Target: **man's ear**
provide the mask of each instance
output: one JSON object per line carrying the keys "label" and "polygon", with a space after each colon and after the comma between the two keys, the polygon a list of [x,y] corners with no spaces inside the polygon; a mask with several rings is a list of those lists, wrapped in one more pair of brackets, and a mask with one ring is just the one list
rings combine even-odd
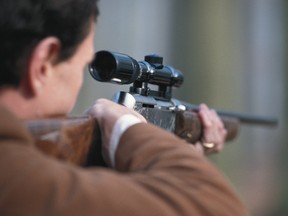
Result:
{"label": "man's ear", "polygon": [[47,37],[39,42],[34,49],[32,53],[28,62],[26,75],[25,80],[26,90],[30,89],[29,90],[30,95],[35,95],[39,94],[48,82],[53,74],[53,67],[56,63],[61,48],[61,44],[59,40],[55,37]]}

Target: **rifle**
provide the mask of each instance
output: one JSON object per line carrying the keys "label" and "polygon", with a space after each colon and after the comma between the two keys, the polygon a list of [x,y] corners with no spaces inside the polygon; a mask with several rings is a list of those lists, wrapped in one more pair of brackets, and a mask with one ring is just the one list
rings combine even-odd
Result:
{"label": "rifle", "polygon": [[[172,89],[176,87],[180,87],[184,79],[182,72],[170,66],[163,65],[163,57],[156,55],[149,55],[145,56],[144,61],[137,61],[128,55],[104,50],[96,53],[94,59],[88,68],[91,75],[96,81],[113,83],[123,85],[132,84],[128,92],[117,92],[114,96],[112,100],[116,102],[133,108],[150,122],[171,132],[190,143],[194,143],[201,139],[203,129],[197,113],[200,107],[189,103],[172,98]],[[72,117],[68,118],[36,120],[25,122],[28,128],[35,138],[36,144],[41,150],[48,154],[60,159],[83,166],[98,165],[105,165],[101,155],[101,138],[97,122],[88,116],[81,117]],[[268,126],[272,127],[277,125],[277,119],[245,114],[241,113],[216,110],[228,132],[227,134],[226,141],[230,141],[236,138],[241,124],[249,124],[261,126]]]}

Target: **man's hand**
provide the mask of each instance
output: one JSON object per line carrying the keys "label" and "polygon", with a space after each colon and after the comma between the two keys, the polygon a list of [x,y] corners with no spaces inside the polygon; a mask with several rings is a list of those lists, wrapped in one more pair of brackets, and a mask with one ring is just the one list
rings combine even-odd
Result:
{"label": "man's hand", "polygon": [[111,151],[111,141],[113,145],[113,140],[111,140],[112,133],[115,125],[117,122],[121,117],[129,115],[129,119],[133,118],[132,119],[137,122],[147,122],[144,117],[132,109],[130,109],[124,106],[118,104],[106,99],[98,99],[95,103],[86,113],[92,116],[97,119],[101,131],[102,139],[102,152],[104,160],[109,164],[111,164],[111,160],[114,160],[109,155]]}
{"label": "man's hand", "polygon": [[224,127],[224,125],[217,113],[213,110],[208,108],[206,104],[201,104],[199,108],[200,108],[198,114],[204,128],[203,136],[201,141],[196,143],[195,145],[197,149],[198,150],[203,153],[208,154],[220,152],[224,147],[225,139],[227,134],[227,130]]}

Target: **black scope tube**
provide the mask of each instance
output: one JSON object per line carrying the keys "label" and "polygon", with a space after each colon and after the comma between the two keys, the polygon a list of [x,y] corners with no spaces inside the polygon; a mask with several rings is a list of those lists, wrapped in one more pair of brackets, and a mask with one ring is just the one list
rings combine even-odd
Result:
{"label": "black scope tube", "polygon": [[159,56],[154,56],[150,55],[147,59],[151,59],[151,62],[145,61],[137,61],[131,57],[127,55],[120,53],[107,51],[103,50],[96,53],[93,61],[89,66],[89,71],[92,77],[98,81],[103,82],[110,82],[118,84],[129,84],[137,81],[157,85],[171,86],[178,87],[183,83],[184,77],[181,71],[177,70],[170,66],[163,66],[162,63],[154,63],[155,58],[159,58]]}

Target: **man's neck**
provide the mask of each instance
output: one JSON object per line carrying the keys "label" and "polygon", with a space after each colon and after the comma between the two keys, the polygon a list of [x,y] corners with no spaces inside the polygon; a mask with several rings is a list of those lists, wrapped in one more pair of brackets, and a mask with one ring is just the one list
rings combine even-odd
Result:
{"label": "man's neck", "polygon": [[15,88],[4,88],[6,89],[0,91],[0,104],[9,110],[16,116],[21,119],[35,119],[37,116],[37,109],[33,108],[33,105],[34,101],[31,97],[31,100],[27,99],[26,96],[21,93],[22,92]]}

